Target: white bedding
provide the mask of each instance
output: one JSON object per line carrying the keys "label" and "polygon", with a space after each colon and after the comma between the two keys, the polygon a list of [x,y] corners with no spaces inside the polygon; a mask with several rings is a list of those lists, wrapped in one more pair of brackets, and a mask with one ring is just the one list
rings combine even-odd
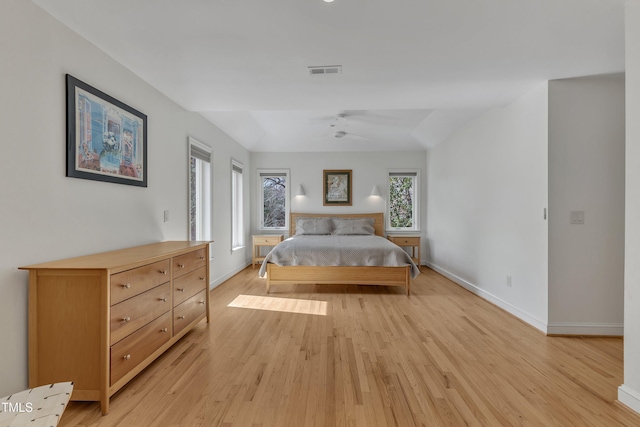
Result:
{"label": "white bedding", "polygon": [[259,271],[260,277],[264,277],[268,262],[283,266],[410,266],[412,279],[419,275],[419,270],[409,255],[401,248],[383,237],[372,235],[296,235],[282,242],[271,250],[267,255]]}

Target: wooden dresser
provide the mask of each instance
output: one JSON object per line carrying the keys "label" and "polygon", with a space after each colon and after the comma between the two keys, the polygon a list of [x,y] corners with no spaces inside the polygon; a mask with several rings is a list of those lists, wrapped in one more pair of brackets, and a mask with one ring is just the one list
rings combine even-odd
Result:
{"label": "wooden dresser", "polygon": [[71,400],[100,401],[103,415],[108,413],[110,397],[203,319],[209,320],[209,242],[170,241],[64,260],[22,267],[29,272],[29,387],[65,381],[74,381],[74,389]]}

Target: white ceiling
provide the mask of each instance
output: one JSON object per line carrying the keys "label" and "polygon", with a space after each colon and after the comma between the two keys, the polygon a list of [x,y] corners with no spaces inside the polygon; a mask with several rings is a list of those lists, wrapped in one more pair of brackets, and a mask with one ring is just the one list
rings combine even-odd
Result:
{"label": "white ceiling", "polygon": [[[485,109],[504,105],[545,80],[624,71],[624,0],[336,0],[332,3],[315,0],[32,0],[187,110],[199,112],[251,151],[350,151],[421,150],[436,144]],[[309,76],[307,66],[343,65],[342,75]],[[340,139],[331,137],[336,114],[347,113],[347,136]]]}

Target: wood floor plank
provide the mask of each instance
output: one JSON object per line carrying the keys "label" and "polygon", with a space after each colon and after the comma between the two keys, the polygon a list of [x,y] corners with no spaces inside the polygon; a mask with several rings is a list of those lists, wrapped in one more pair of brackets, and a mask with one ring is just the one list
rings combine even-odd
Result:
{"label": "wood floor plank", "polygon": [[264,282],[249,267],[211,292],[211,324],[201,323],[112,398],[109,416],[101,416],[98,402],[71,402],[61,419],[60,426],[225,426],[229,427],[330,426],[381,427],[402,426],[640,426],[640,416],[616,402],[617,388],[623,381],[623,350],[621,338],[549,337],[425,267],[412,284],[412,295],[407,297],[400,288],[368,286],[312,285],[282,285],[266,296]]}

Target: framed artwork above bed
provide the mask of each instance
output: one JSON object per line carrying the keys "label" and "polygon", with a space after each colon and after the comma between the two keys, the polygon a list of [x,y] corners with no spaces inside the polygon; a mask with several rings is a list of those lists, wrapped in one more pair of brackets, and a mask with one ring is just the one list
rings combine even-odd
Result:
{"label": "framed artwork above bed", "polygon": [[323,206],[352,206],[352,170],[323,170]]}

